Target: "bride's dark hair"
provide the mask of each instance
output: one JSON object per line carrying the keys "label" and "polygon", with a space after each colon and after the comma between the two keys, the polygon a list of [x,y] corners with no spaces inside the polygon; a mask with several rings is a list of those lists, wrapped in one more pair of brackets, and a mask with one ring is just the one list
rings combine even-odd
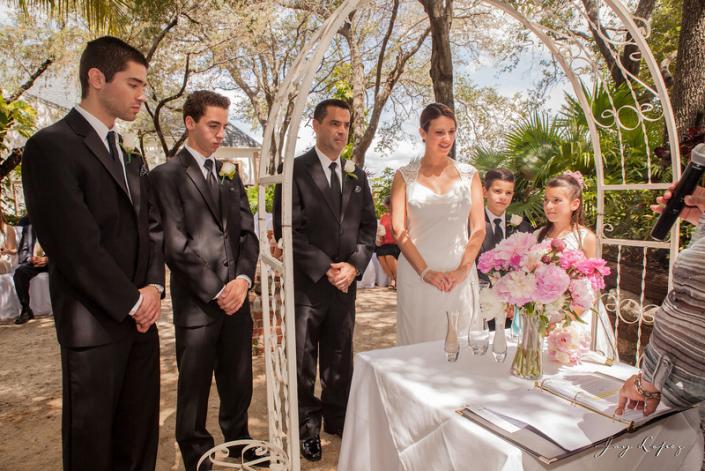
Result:
{"label": "bride's dark hair", "polygon": [[446,105],[441,103],[431,103],[425,107],[420,116],[420,126],[424,131],[428,132],[431,121],[442,116],[452,119],[457,127],[457,121],[454,113],[452,109]]}
{"label": "bride's dark hair", "polygon": [[[570,173],[565,173],[549,180],[546,185],[546,188],[564,188],[568,189],[571,201],[575,199],[579,199],[580,203],[579,207],[571,213],[571,230],[576,231],[579,243],[582,247],[582,238],[578,227],[584,223],[583,192],[582,184]],[[550,221],[540,230],[538,237],[539,242],[543,241],[553,225]]]}

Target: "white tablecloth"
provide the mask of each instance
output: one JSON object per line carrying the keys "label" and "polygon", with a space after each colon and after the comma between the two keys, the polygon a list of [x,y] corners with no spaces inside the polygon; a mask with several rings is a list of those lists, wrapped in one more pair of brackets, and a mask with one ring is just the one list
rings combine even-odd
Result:
{"label": "white tablecloth", "polygon": [[[512,377],[510,367],[514,352],[512,345],[505,363],[496,363],[490,354],[475,358],[466,347],[456,363],[447,363],[441,341],[359,353],[357,356],[338,467],[339,471],[379,471],[512,470],[655,470],[700,470],[703,453],[703,440],[696,408],[673,416],[629,434],[623,434],[611,446],[629,445],[633,447],[621,458],[617,449],[611,448],[597,458],[601,448],[587,451],[550,466],[544,464],[503,439],[455,412],[464,405],[491,402],[512,401],[512,391],[531,389],[533,382]],[[663,442],[682,447],[683,452],[662,451],[658,457],[639,448],[642,443],[659,445]],[[558,364],[546,361],[544,369],[546,374],[558,372]],[[596,365],[587,363],[579,367],[588,370],[600,369]]]}

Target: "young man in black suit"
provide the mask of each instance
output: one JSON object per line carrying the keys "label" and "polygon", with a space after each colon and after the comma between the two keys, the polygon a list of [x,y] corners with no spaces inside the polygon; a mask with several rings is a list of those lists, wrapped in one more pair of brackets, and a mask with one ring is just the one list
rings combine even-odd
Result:
{"label": "young man in black suit", "polygon": [[[211,382],[214,372],[220,399],[219,421],[226,442],[249,438],[247,413],[252,395],[252,320],[247,296],[253,280],[259,252],[259,243],[254,231],[254,222],[243,184],[233,166],[216,161],[213,155],[222,142],[228,121],[229,99],[211,91],[195,91],[187,99],[183,107],[184,122],[189,135],[184,148],[170,161],[154,169],[152,174],[163,218],[165,259],[170,269],[177,359],[179,372],[176,419],[176,436],[187,471],[195,470],[199,458],[215,444],[213,438],[206,429],[206,419]],[[231,450],[231,456],[238,454],[240,450]]]}
{"label": "young man in black suit", "polygon": [[[534,229],[524,218],[516,214],[507,214],[507,209],[511,203],[514,195],[515,178],[512,172],[506,169],[499,168],[488,170],[485,175],[483,186],[483,193],[486,203],[485,211],[486,231],[485,238],[481,247],[480,254],[493,249],[501,241],[517,232],[530,232]],[[489,282],[489,278],[484,273],[478,272],[479,278],[484,281]],[[490,319],[488,323],[490,330],[495,330],[494,319]],[[506,327],[511,326],[512,319],[508,318],[506,322]]]}
{"label": "young man in black suit", "polygon": [[140,52],[117,38],[103,37],[88,43],[80,59],[81,102],[57,123],[40,131],[27,141],[23,161],[23,184],[27,206],[40,243],[51,262],[49,266],[51,298],[58,338],[61,348],[63,391],[62,429],[64,470],[153,470],[156,462],[159,409],[159,339],[155,323],[159,314],[164,275],[158,208],[154,205],[148,173],[142,157],[121,147],[114,127],[117,119],[133,121],[146,98],[147,62]]}
{"label": "young man in black suit", "polygon": [[48,271],[48,258],[43,254],[43,250],[35,250],[39,246],[36,236],[36,232],[30,222],[28,216],[24,216],[18,225],[22,226],[22,234],[17,252],[18,256],[18,264],[13,275],[15,287],[21,306],[21,313],[15,320],[15,324],[23,324],[35,317],[30,307],[30,299],[29,290],[31,280],[37,275]]}
{"label": "young man in black suit", "polygon": [[[352,342],[355,312],[356,279],[360,277],[370,261],[374,247],[377,222],[371,193],[366,174],[351,161],[339,157],[347,143],[351,116],[348,104],[339,100],[325,100],[316,106],[313,118],[313,128],[316,135],[316,146],[294,160],[292,198],[292,222],[295,296],[299,422],[302,456],[311,461],[321,460],[320,430],[322,419],[327,433],[342,435],[348,397],[353,373]],[[274,212],[275,238],[281,238],[281,187],[276,187]],[[322,391],[320,400],[314,394],[317,366],[320,366]]]}

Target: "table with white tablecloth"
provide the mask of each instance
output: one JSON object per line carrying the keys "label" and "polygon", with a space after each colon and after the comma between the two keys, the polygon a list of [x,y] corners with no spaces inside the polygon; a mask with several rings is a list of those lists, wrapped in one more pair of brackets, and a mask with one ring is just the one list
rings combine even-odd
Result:
{"label": "table with white tablecloth", "polygon": [[[697,408],[682,412],[615,438],[608,449],[602,445],[549,465],[544,464],[519,448],[483,427],[457,414],[456,410],[468,404],[499,403],[512,400],[518,392],[533,388],[535,382],[516,378],[509,373],[514,352],[512,345],[505,363],[495,363],[491,354],[473,356],[469,349],[464,348],[457,363],[446,362],[442,341],[421,344],[371,351],[357,354],[338,467],[338,471],[394,471],[497,470],[508,471],[549,469],[554,470],[700,470],[703,457],[703,440]],[[587,371],[616,368],[586,363],[575,368]],[[545,374],[558,373],[560,365],[545,360]],[[657,455],[652,445],[674,445]],[[621,456],[618,446],[632,446]]]}

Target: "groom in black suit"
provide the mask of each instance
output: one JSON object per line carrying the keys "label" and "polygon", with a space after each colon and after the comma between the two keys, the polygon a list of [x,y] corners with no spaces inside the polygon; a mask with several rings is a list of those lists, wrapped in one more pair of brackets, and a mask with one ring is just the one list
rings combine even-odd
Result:
{"label": "groom in black suit", "polygon": [[116,38],[103,37],[88,43],[80,59],[81,102],[57,123],[40,131],[27,141],[23,161],[23,184],[27,206],[40,243],[49,258],[50,291],[62,361],[63,400],[62,415],[63,465],[65,471],[154,470],[158,439],[159,397],[159,340],[156,327],[164,281],[164,267],[161,251],[162,233],[147,170],[142,157],[122,147],[114,127],[116,119],[133,121],[145,99],[147,63],[141,52]]}
{"label": "groom in black suit", "polygon": [[[185,146],[175,157],[152,172],[163,218],[165,259],[170,269],[177,359],[179,372],[176,419],[176,436],[187,471],[195,470],[199,458],[215,444],[206,427],[206,418],[212,378],[214,373],[220,398],[219,422],[226,442],[249,438],[247,413],[252,395],[252,320],[247,296],[253,280],[259,251],[258,240],[254,232],[254,221],[243,185],[233,164],[216,161],[213,155],[222,142],[228,121],[229,98],[210,91],[194,91],[187,99],[183,107],[183,114],[188,136]],[[239,455],[240,450],[231,450],[231,456]]]}
{"label": "groom in black suit", "polygon": [[[314,110],[313,127],[316,137],[316,146],[294,160],[292,198],[292,223],[295,295],[299,421],[302,456],[311,461],[321,460],[320,430],[322,419],[327,433],[342,435],[347,403],[353,372],[352,343],[355,313],[356,278],[360,277],[371,259],[375,239],[377,222],[371,193],[366,174],[351,161],[339,157],[347,142],[351,115],[348,103],[331,99],[319,103]],[[277,241],[281,236],[281,187],[277,187],[275,194],[274,221]],[[317,365],[320,370],[322,393],[320,400],[314,394]]]}
{"label": "groom in black suit", "polygon": [[[488,170],[485,175],[483,186],[483,193],[486,203],[485,211],[486,233],[485,238],[481,247],[480,254],[493,249],[503,240],[518,232],[530,232],[534,229],[524,218],[516,214],[511,214],[506,211],[512,201],[514,194],[515,178],[512,172],[506,169],[499,168]],[[484,281],[489,282],[489,278],[483,272],[478,272],[479,278]],[[495,330],[494,319],[490,319],[488,323],[490,330]],[[506,322],[506,327],[511,326],[512,320],[508,318]]]}

